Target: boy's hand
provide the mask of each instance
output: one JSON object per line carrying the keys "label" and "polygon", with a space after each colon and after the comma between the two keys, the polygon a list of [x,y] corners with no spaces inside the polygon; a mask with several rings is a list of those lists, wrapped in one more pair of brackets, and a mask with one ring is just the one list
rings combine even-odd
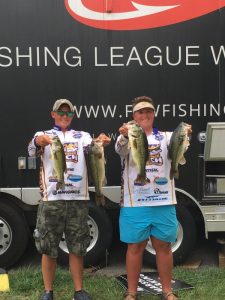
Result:
{"label": "boy's hand", "polygon": [[46,145],[52,144],[51,136],[50,138],[48,135],[44,134],[39,136],[38,135],[35,139],[35,142],[38,146],[43,147],[48,146]]}
{"label": "boy's hand", "polygon": [[110,138],[103,133],[102,133],[95,139],[101,141],[103,144],[103,146],[106,146],[110,144],[111,140],[111,138]]}
{"label": "boy's hand", "polygon": [[126,123],[124,123],[123,126],[122,125],[119,129],[120,134],[126,137],[128,137],[128,126],[127,128]]}

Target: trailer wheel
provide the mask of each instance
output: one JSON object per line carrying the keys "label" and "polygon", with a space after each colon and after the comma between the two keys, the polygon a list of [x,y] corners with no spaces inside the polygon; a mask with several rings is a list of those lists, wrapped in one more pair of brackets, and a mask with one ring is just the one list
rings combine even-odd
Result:
{"label": "trailer wheel", "polygon": [[[177,218],[179,223],[178,228],[177,240],[172,244],[172,248],[174,265],[178,265],[185,261],[185,260],[195,246],[197,234],[196,225],[193,217],[186,207],[181,205],[176,205]],[[156,267],[155,252],[153,248],[150,239],[144,252],[144,262],[152,266],[152,267]]]}
{"label": "trailer wheel", "polygon": [[3,202],[0,202],[0,267],[7,268],[15,264],[25,251],[28,243],[28,232],[26,223],[23,216],[19,210],[13,206],[7,204]]}
{"label": "trailer wheel", "polygon": [[[87,249],[87,253],[84,259],[84,264],[87,268],[87,266],[92,266],[96,265],[103,259],[107,249],[109,248],[112,240],[112,225],[110,220],[103,207],[97,207],[93,201],[89,201],[89,214],[88,223],[90,228],[90,232],[91,240],[88,248]],[[68,263],[68,251],[65,240],[63,236],[59,246],[59,255],[58,259],[60,264],[67,265]]]}

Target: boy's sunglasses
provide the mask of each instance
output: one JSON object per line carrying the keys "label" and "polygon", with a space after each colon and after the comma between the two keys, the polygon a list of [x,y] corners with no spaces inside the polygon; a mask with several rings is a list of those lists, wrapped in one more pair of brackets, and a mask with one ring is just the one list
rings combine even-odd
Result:
{"label": "boy's sunglasses", "polygon": [[65,111],[56,111],[56,112],[58,116],[62,116],[66,115],[68,117],[73,117],[74,116],[74,112],[68,111],[69,112]]}

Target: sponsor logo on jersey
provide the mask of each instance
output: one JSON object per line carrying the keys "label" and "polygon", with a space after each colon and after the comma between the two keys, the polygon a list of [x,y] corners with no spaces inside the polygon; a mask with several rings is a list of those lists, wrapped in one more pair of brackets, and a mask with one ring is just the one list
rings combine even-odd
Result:
{"label": "sponsor logo on jersey", "polygon": [[54,190],[52,193],[54,196],[58,194],[80,194],[80,190]]}
{"label": "sponsor logo on jersey", "polygon": [[73,137],[79,139],[82,137],[82,133],[81,132],[77,132],[73,134]]}
{"label": "sponsor logo on jersey", "polygon": [[49,176],[49,182],[57,182],[57,180],[58,182],[57,177],[53,176]]}
{"label": "sponsor logo on jersey", "polygon": [[168,194],[168,191],[162,191],[158,188],[155,188],[154,191],[154,193],[158,195],[159,194]]}
{"label": "sponsor logo on jersey", "polygon": [[77,182],[82,180],[82,176],[78,175],[69,175],[67,178],[68,180],[73,182]]}
{"label": "sponsor logo on jersey", "polygon": [[165,177],[156,177],[154,180],[154,182],[158,185],[164,185],[168,183],[168,179]]}

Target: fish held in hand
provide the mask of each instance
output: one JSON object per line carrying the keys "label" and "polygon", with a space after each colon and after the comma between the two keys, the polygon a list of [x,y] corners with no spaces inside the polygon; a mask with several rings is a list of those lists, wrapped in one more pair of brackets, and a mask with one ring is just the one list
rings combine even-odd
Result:
{"label": "fish held in hand", "polygon": [[107,182],[105,174],[105,159],[103,142],[97,138],[95,140],[94,138],[86,155],[86,159],[89,178],[89,181],[94,184],[95,188],[95,200],[97,205],[100,206],[100,205],[104,206],[105,204],[105,200],[104,195],[102,189],[102,187],[106,185]]}
{"label": "fish held in hand", "polygon": [[177,180],[179,177],[179,173],[178,166],[179,164],[183,165],[187,162],[186,161],[184,157],[184,154],[187,150],[190,144],[190,140],[192,129],[192,125],[183,122],[182,121],[174,131],[171,137],[169,146],[168,151],[168,156],[171,160],[170,179],[176,178]]}
{"label": "fish held in hand", "polygon": [[129,143],[131,150],[133,160],[137,168],[138,172],[137,178],[134,180],[135,184],[140,185],[144,185],[150,182],[146,175],[146,164],[149,158],[147,137],[144,131],[136,122],[132,121],[129,122],[124,125],[127,126],[128,130],[128,135]]}
{"label": "fish held in hand", "polygon": [[61,190],[65,189],[64,177],[64,173],[67,171],[66,164],[66,159],[64,149],[62,144],[58,136],[54,136],[52,139],[52,144],[50,145],[51,149],[52,158],[53,164],[53,176],[57,178],[56,190],[62,189]]}

